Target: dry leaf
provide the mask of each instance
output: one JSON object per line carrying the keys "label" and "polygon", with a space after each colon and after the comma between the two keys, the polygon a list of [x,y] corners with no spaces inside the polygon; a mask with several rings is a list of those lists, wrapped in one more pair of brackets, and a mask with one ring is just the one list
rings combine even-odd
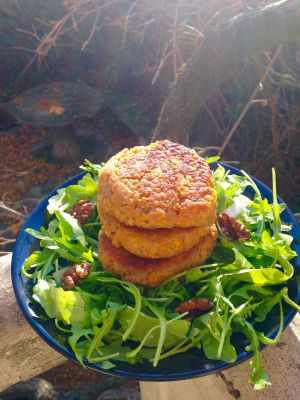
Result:
{"label": "dry leaf", "polygon": [[65,108],[61,106],[57,103],[55,101],[47,100],[40,100],[39,102],[38,100],[37,107],[40,109],[48,112],[51,114],[53,114],[59,116],[63,115],[65,112]]}

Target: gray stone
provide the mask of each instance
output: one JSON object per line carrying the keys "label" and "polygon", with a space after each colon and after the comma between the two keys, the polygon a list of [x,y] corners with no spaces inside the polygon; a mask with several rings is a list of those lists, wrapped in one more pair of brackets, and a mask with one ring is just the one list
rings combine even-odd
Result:
{"label": "gray stone", "polygon": [[97,398],[97,400],[139,400],[141,399],[141,395],[139,391],[135,389],[131,388],[120,388],[118,389],[111,389],[106,391]]}

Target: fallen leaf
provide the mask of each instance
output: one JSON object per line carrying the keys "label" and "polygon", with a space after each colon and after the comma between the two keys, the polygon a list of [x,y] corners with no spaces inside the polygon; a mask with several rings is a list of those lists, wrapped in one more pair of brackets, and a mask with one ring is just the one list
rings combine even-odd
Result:
{"label": "fallen leaf", "polygon": [[55,101],[47,100],[40,100],[39,102],[38,100],[37,107],[40,109],[48,112],[51,114],[53,114],[59,116],[63,115],[65,112],[65,108],[61,106],[57,103]]}
{"label": "fallen leaf", "polygon": [[21,226],[22,225],[18,222],[19,223],[15,223],[10,226],[10,228],[11,232],[15,235],[17,235],[17,233],[18,233]]}

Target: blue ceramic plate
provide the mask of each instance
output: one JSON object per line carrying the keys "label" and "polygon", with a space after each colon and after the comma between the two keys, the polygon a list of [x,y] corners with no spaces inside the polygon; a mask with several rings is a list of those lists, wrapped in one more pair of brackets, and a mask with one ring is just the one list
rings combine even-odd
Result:
{"label": "blue ceramic plate", "polygon": [[[50,319],[44,319],[37,317],[34,310],[35,306],[31,299],[30,287],[21,273],[21,267],[24,261],[38,245],[38,241],[25,232],[26,228],[40,229],[44,222],[48,201],[57,191],[53,191],[36,207],[22,228],[16,242],[12,260],[12,280],[16,298],[25,317],[34,330],[53,348],[71,360],[76,361],[66,339]],[[209,360],[193,351],[176,355],[168,359],[162,360],[155,369],[150,363],[131,365],[117,361],[115,368],[105,371],[98,365],[85,362],[86,366],[97,371],[121,377],[142,381],[164,381],[188,379],[217,372],[233,366],[251,357],[253,353],[244,351],[246,343],[244,337],[237,335],[234,340],[238,356],[236,362],[231,364]],[[284,222],[293,226],[290,234],[294,237],[294,248],[299,256],[293,262],[295,269],[295,275],[289,282],[289,297],[300,305],[300,284],[296,281],[300,274],[300,245],[300,231],[299,226],[290,210],[287,207],[281,217]],[[274,314],[268,318],[263,328],[270,338],[274,338],[278,330],[278,316]],[[272,202],[272,193],[270,189],[260,182],[254,179],[263,196]],[[297,311],[286,306],[284,310],[285,314],[284,326],[288,326]],[[62,184],[60,188],[76,183],[85,173],[81,173]],[[228,170],[236,174],[241,175],[239,170],[230,166],[222,165]],[[253,195],[250,188],[247,194]],[[278,197],[279,202],[283,201]]]}

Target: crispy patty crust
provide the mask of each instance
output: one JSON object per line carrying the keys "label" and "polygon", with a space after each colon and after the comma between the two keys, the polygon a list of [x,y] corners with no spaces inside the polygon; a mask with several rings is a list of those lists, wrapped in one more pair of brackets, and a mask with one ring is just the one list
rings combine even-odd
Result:
{"label": "crispy patty crust", "polygon": [[99,236],[99,259],[104,269],[109,271],[127,281],[147,287],[157,287],[169,278],[193,266],[196,266],[204,262],[210,255],[214,249],[217,236],[217,230],[214,224],[210,229],[210,233],[201,238],[197,244],[190,249],[176,256],[170,258],[152,259],[139,257],[132,254],[120,247],[116,248],[101,229]]}
{"label": "crispy patty crust", "polygon": [[207,229],[215,222],[216,214],[216,194],[214,188],[213,175],[207,163],[197,155],[195,151],[182,145],[165,140],[153,143],[148,146],[140,146],[123,150],[110,159],[100,173],[98,185],[98,209],[100,217],[105,213],[113,216],[124,224],[144,228],[164,228],[200,226]]}
{"label": "crispy patty crust", "polygon": [[106,214],[101,217],[103,217],[103,226],[102,228],[106,235],[111,239],[112,243],[115,247],[122,247],[131,253],[141,257],[152,258],[165,258],[172,257],[185,251],[193,247],[200,239],[200,237],[209,233],[209,228],[196,227],[184,228],[171,228],[147,229],[130,226],[120,223],[117,219]]}

